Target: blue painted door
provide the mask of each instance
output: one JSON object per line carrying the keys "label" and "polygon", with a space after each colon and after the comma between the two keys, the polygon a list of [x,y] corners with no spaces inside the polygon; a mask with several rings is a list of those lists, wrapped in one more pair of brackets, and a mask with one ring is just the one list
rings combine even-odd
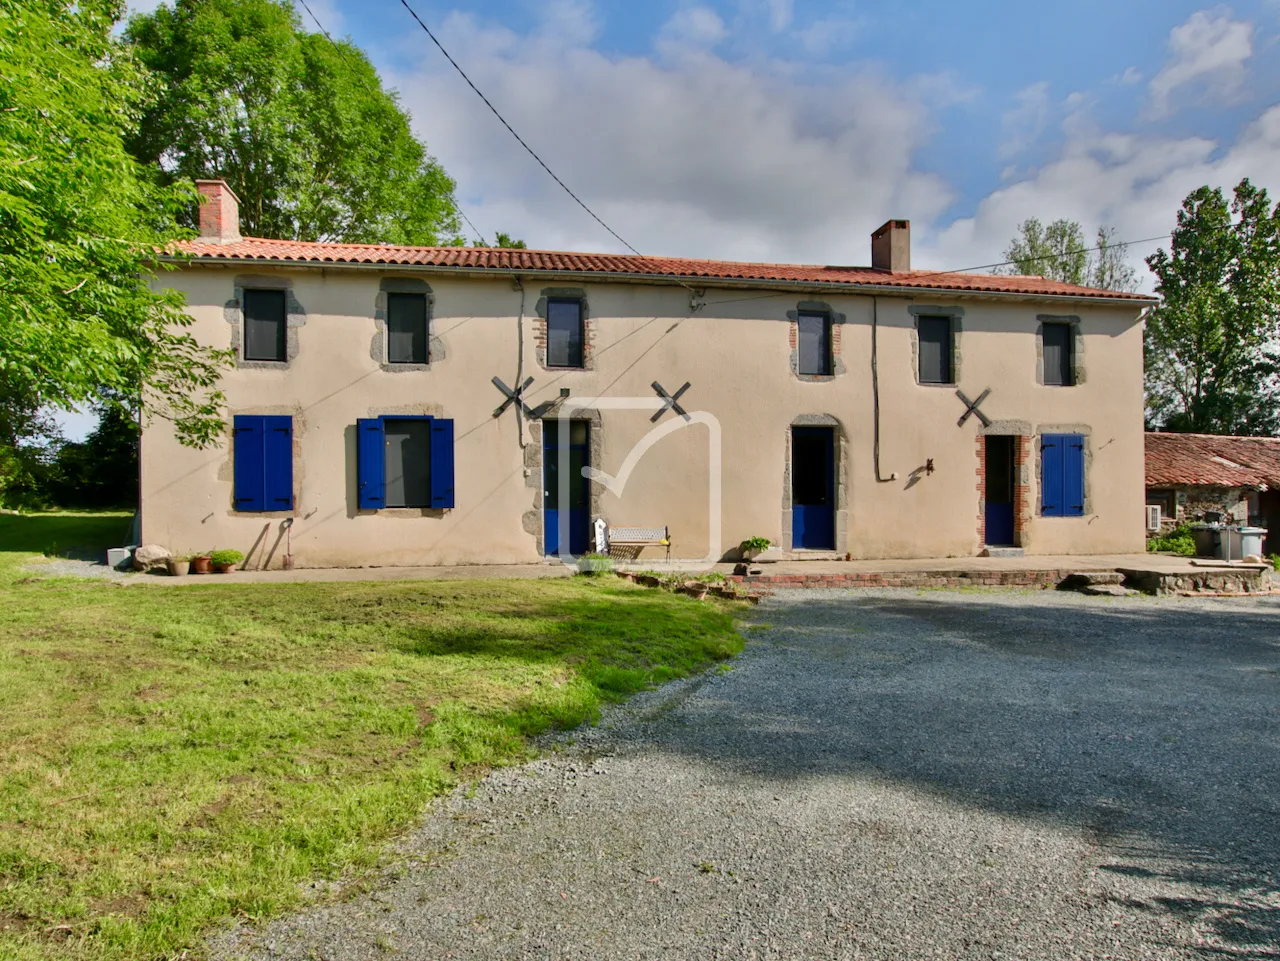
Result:
{"label": "blue painted door", "polygon": [[833,428],[817,426],[792,427],[792,544],[797,549],[833,550],[835,546],[835,437]]}
{"label": "blue painted door", "polygon": [[985,534],[985,543],[990,546],[1014,546],[1014,438],[1010,436],[987,435],[985,439],[985,481],[984,490],[985,510],[984,514]]}
{"label": "blue painted door", "polygon": [[[583,476],[583,469],[589,465],[589,424],[585,421],[570,422],[566,447],[563,442],[560,421],[550,420],[543,423],[544,445],[544,552],[548,555],[568,554],[579,555],[587,552],[589,541],[589,479]],[[567,503],[562,491],[562,485],[567,488]]]}

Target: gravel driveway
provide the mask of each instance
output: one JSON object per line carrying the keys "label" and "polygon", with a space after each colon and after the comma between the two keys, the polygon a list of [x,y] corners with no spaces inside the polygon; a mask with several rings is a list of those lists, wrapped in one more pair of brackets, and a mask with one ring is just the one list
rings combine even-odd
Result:
{"label": "gravel driveway", "polygon": [[1089,598],[1057,593],[811,590],[779,593],[754,610],[748,650],[729,668],[647,694],[610,713],[600,727],[554,741],[545,760],[498,772],[437,806],[402,845],[404,859],[372,892],[217,939],[214,953],[223,958],[369,959],[1250,958],[1280,958],[1280,598],[1223,601]]}

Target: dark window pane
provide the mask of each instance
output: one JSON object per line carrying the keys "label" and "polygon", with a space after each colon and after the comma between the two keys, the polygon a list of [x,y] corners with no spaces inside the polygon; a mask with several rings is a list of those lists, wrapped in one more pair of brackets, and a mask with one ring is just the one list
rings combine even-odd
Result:
{"label": "dark window pane", "polygon": [[1073,334],[1070,323],[1045,323],[1042,327],[1043,379],[1046,385],[1070,386],[1074,384],[1073,371]]}
{"label": "dark window pane", "polygon": [[287,325],[285,290],[244,290],[243,295],[245,330],[245,360],[285,362]]}
{"label": "dark window pane", "polygon": [[389,293],[388,300],[387,325],[388,329],[388,362],[393,363],[409,363],[424,364],[428,362],[427,306],[425,294],[405,293]]}
{"label": "dark window pane", "polygon": [[918,318],[919,364],[919,379],[921,383],[949,384],[953,382],[952,369],[952,342],[951,321],[950,317],[922,316]]}
{"label": "dark window pane", "polygon": [[806,375],[831,375],[831,325],[829,316],[823,313],[799,313],[798,318],[798,373]]}
{"label": "dark window pane", "polygon": [[385,468],[385,507],[429,507],[430,500],[430,422],[426,420],[406,420],[384,420],[386,453]]}
{"label": "dark window pane", "polygon": [[1013,451],[1014,439],[1008,436],[988,435],[986,439],[985,478],[985,499],[987,504],[1008,504],[1014,502],[1013,479]]}
{"label": "dark window pane", "polygon": [[583,368],[583,327],[581,302],[576,300],[549,300],[547,306],[547,366]]}

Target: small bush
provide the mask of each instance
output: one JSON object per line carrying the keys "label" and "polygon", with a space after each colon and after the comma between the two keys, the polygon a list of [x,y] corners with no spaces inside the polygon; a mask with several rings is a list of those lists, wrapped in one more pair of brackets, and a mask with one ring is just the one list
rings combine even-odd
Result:
{"label": "small bush", "polygon": [[211,562],[216,565],[223,565],[240,564],[244,559],[243,553],[233,549],[221,549],[210,552],[209,557]]}
{"label": "small bush", "polygon": [[612,557],[606,554],[592,552],[580,556],[578,560],[579,575],[588,576],[598,576],[613,571],[614,565]]}
{"label": "small bush", "polygon": [[1147,550],[1151,552],[1160,552],[1171,553],[1186,556],[1194,556],[1196,552],[1194,538],[1188,526],[1182,525],[1164,534],[1150,538],[1147,542]]}
{"label": "small bush", "polygon": [[771,541],[767,538],[760,536],[753,536],[742,541],[739,548],[744,554],[749,551],[764,551],[769,549],[771,545]]}

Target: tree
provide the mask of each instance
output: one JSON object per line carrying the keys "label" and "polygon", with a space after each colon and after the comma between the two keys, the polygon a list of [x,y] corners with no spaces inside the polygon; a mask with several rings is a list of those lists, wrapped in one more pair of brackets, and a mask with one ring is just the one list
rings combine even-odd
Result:
{"label": "tree", "polygon": [[1054,221],[1046,227],[1034,216],[1019,226],[1019,236],[1013,239],[1003,254],[1010,265],[996,269],[996,273],[1036,275],[1067,283],[1113,290],[1131,291],[1136,289],[1136,273],[1124,259],[1126,247],[1114,242],[1114,228],[1098,228],[1096,250],[1090,251],[1085,244],[1083,231],[1079,223],[1062,219]]}
{"label": "tree", "polygon": [[1266,190],[1253,186],[1247,178],[1237,185],[1229,205],[1220,188],[1200,187],[1187,196],[1179,212],[1169,251],[1162,248],[1146,259],[1163,302],[1148,314],[1145,338],[1147,400],[1150,422],[1167,430],[1237,434],[1275,434],[1280,427],[1276,404],[1280,401],[1280,351],[1280,205],[1272,209]]}
{"label": "tree", "polygon": [[99,424],[83,442],[61,444],[54,459],[48,485],[49,499],[58,506],[89,508],[136,507],[139,493],[138,456],[139,431],[136,410],[125,400],[121,402],[101,402],[95,406],[99,417]]}
{"label": "tree", "polygon": [[395,93],[384,91],[376,71],[356,45],[304,32],[292,6],[276,0],[176,0],[175,5],[132,17],[125,32],[144,64],[165,80],[165,91],[146,112],[131,149],[166,180],[224,178],[239,197],[243,233],[263,237],[369,243],[436,244],[457,233],[459,224],[453,197],[454,183],[412,134],[408,116]]}
{"label": "tree", "polygon": [[11,509],[46,507],[49,502],[47,490],[54,457],[62,438],[56,422],[32,397],[12,394],[0,386],[0,507]]}
{"label": "tree", "polygon": [[157,186],[125,149],[125,137],[133,130],[149,96],[148,75],[125,46],[111,37],[118,11],[110,0],[0,0],[0,62],[5,81],[0,87],[0,343],[0,396],[39,408],[49,406],[68,409],[112,392],[134,397],[141,390],[149,414],[172,418],[182,441],[199,445],[212,441],[222,430],[215,384],[226,354],[200,346],[183,328],[191,324],[178,293],[151,289],[157,249],[185,235],[174,221],[177,212],[195,204],[190,185]]}
{"label": "tree", "polygon": [[481,238],[477,239],[474,246],[479,248],[520,249],[528,249],[525,241],[521,239],[514,239],[507,232],[498,231],[495,235],[495,242],[491,245]]}

